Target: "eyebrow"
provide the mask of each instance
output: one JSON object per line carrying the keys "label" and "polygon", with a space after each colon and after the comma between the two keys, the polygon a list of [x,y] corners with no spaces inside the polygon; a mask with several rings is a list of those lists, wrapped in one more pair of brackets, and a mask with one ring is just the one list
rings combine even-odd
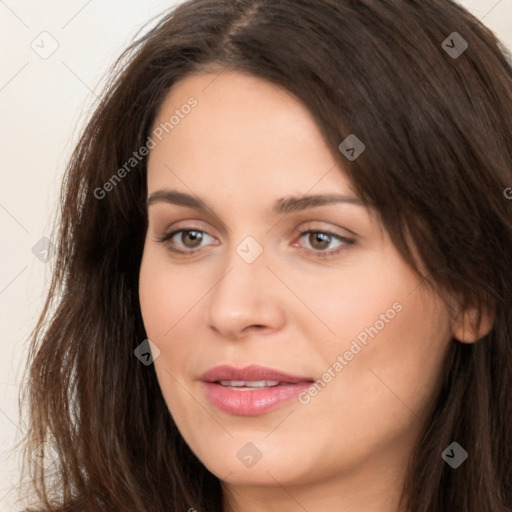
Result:
{"label": "eyebrow", "polygon": [[[287,197],[276,200],[271,210],[274,215],[287,214],[320,206],[341,203],[351,204],[364,207],[365,205],[361,200],[356,197],[336,194],[321,194],[298,197]],[[192,208],[204,212],[213,212],[213,208],[196,196],[174,190],[160,189],[150,194],[147,200],[148,207],[156,203],[162,202]]]}

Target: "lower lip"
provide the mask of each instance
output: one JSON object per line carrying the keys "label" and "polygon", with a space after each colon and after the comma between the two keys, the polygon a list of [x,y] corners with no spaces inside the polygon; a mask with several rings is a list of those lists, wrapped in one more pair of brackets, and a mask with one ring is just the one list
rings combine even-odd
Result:
{"label": "lower lip", "polygon": [[309,388],[313,383],[309,382],[305,382],[294,384],[287,384],[264,388],[257,388],[250,390],[238,391],[221,385],[217,383],[203,382],[208,397],[212,404],[221,410],[231,414],[252,416],[262,414],[278,407],[288,402],[302,392]]}

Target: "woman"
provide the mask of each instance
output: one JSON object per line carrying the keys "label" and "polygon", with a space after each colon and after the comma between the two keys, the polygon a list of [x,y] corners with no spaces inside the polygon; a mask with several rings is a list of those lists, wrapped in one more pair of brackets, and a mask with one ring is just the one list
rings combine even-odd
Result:
{"label": "woman", "polygon": [[34,334],[26,399],[32,416],[26,457],[45,449],[47,462],[31,465],[40,503],[34,510],[77,511],[196,511],[317,510],[510,512],[512,508],[512,383],[511,298],[512,204],[507,193],[512,183],[512,69],[494,35],[457,4],[444,0],[424,2],[384,0],[340,1],[191,0],[176,8],[127,51],[75,151],[64,182],[58,240],[58,261],[47,303]]}

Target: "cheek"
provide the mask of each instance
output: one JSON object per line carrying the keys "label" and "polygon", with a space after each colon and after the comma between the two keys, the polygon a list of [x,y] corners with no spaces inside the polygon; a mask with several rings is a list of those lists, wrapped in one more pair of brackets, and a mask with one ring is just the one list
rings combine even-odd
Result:
{"label": "cheek", "polygon": [[379,369],[379,375],[384,382],[388,382],[393,385],[402,400],[416,410],[421,410],[423,402],[427,401],[437,388],[443,361],[451,341],[450,322],[445,308],[438,298],[427,297],[427,293],[418,289],[403,299],[403,309],[391,323],[385,337],[386,346],[375,353],[374,358],[374,366]]}
{"label": "cheek", "polygon": [[184,333],[193,312],[193,307],[201,296],[198,291],[194,292],[188,277],[178,271],[170,272],[170,267],[164,254],[150,246],[145,249],[141,265],[139,279],[139,297],[142,317],[147,336],[160,349],[160,356],[154,360],[154,368],[161,388],[169,410],[181,417],[180,410],[187,397],[182,395],[182,389],[176,382],[175,377],[190,358],[189,352],[193,348],[190,343],[183,343]]}
{"label": "cheek", "polygon": [[[405,271],[402,267],[393,270],[395,263],[390,257],[386,259],[374,253],[358,255],[356,264],[344,266],[334,272],[316,278],[303,279],[299,276],[290,276],[289,280],[294,283],[294,290],[317,316],[318,321],[311,315],[297,315],[297,321],[302,322],[302,327],[310,340],[316,340],[322,333],[322,344],[316,344],[315,349],[321,351],[331,359],[351,348],[352,341],[358,337],[363,341],[372,339],[368,332],[377,323],[379,333],[388,330],[388,325],[402,313],[397,313],[406,293],[413,289],[417,280],[413,274]],[[388,322],[383,323],[382,314]]]}
{"label": "cheek", "polygon": [[[373,310],[371,318],[367,309],[361,307],[361,315],[369,320],[365,323],[355,320],[336,350],[330,352],[330,365],[334,364],[339,354],[344,358],[343,368],[335,378],[330,393],[321,392],[322,396],[318,401],[318,406],[325,409],[326,414],[335,406],[346,411],[352,411],[352,422],[352,428],[357,430],[361,424],[373,425],[377,421],[391,432],[402,429],[423,416],[440,383],[440,371],[451,338],[447,316],[441,306],[431,299],[427,300],[417,291],[407,295],[403,294],[393,295]],[[386,305],[398,296],[399,308],[393,309],[393,318],[379,319],[381,313],[386,314]]]}
{"label": "cheek", "polygon": [[170,339],[182,320],[188,315],[193,313],[193,309],[198,303],[204,293],[200,290],[204,287],[199,286],[200,280],[194,278],[177,268],[171,273],[169,264],[164,251],[160,251],[150,246],[145,250],[142,261],[139,278],[139,296],[142,316],[148,337],[163,342]]}
{"label": "cheek", "polygon": [[[365,417],[370,422],[388,419],[420,415],[435,392],[439,381],[441,367],[451,339],[449,318],[445,307],[439,299],[419,286],[421,278],[405,264],[393,251],[381,251],[378,258],[371,256],[361,264],[358,271],[352,268],[342,272],[336,280],[329,283],[324,294],[309,291],[310,303],[322,308],[322,318],[336,334],[323,337],[323,343],[314,347],[322,354],[323,371],[336,374],[315,399],[316,406],[331,415],[333,407],[352,412],[352,419],[356,423]],[[344,421],[352,421],[340,412]],[[338,356],[343,356],[341,364]],[[325,374],[326,381],[331,377]]]}
{"label": "cheek", "polygon": [[170,329],[173,324],[173,318],[171,318],[170,312],[175,311],[174,305],[168,301],[175,300],[175,295],[162,277],[159,266],[152,263],[151,259],[146,251],[143,259],[139,279],[139,296],[142,316],[147,335],[150,339],[161,340],[165,335],[166,331]]}

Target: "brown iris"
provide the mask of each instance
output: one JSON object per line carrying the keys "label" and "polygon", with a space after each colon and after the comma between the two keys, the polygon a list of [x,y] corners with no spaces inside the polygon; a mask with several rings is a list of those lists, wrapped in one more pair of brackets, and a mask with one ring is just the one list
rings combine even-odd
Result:
{"label": "brown iris", "polygon": [[323,249],[327,248],[331,240],[331,236],[327,234],[318,232],[311,232],[309,235],[309,242],[313,248],[318,249]]}
{"label": "brown iris", "polygon": [[193,230],[186,230],[181,233],[181,241],[185,247],[190,248],[195,248],[199,246],[203,238],[203,234],[201,231]]}

